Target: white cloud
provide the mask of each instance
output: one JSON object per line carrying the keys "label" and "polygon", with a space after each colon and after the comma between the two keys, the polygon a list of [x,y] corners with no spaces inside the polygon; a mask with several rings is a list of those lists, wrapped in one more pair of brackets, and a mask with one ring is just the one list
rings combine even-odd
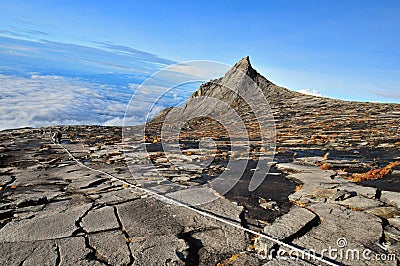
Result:
{"label": "white cloud", "polygon": [[298,90],[298,92],[309,95],[322,97],[322,95],[318,90],[314,89],[313,90],[309,89],[300,89],[302,90]]}
{"label": "white cloud", "polygon": [[178,104],[191,93],[184,88],[176,88],[170,91],[166,88],[161,86],[144,86],[137,90],[138,85],[132,84],[126,88],[115,87],[111,85],[97,84],[66,77],[34,74],[28,77],[16,76],[9,76],[0,74],[0,130],[4,129],[24,127],[39,127],[53,125],[73,125],[84,124],[118,126],[122,125],[127,107],[135,89],[135,97],[131,103],[125,120],[126,124],[137,124],[144,123],[149,111],[151,118],[164,108]]}
{"label": "white cloud", "polygon": [[180,97],[178,93],[173,93],[173,96],[174,100],[178,101],[182,101],[183,99],[184,98]]}
{"label": "white cloud", "polygon": [[123,124],[123,119],[119,117],[117,117],[110,119],[103,123],[103,126],[122,126]]}
{"label": "white cloud", "polygon": [[50,125],[71,124],[117,124],[119,119],[123,116],[128,102],[131,96],[131,91],[122,92],[118,89],[111,86],[100,86],[95,84],[58,76],[47,76],[33,75],[29,77],[8,76],[0,74],[0,129],[16,128],[29,126],[32,127],[38,127]]}

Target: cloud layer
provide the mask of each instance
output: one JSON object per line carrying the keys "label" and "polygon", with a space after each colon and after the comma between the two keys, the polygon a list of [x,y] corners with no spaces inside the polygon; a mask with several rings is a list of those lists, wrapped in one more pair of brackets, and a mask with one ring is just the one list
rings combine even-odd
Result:
{"label": "cloud layer", "polygon": [[[103,125],[122,125],[126,108],[134,92],[146,78],[174,62],[133,48],[106,43],[97,43],[98,48],[79,45],[41,40],[36,41],[19,39],[27,36],[0,29],[0,130],[5,129],[23,127],[38,127],[52,125],[92,124]],[[161,84],[156,87],[141,90],[142,97],[136,97],[138,101],[134,103],[135,108],[134,113],[129,114],[131,123],[144,123],[146,115],[141,107],[147,102],[146,93],[151,93],[157,90],[166,90],[160,86],[167,83],[163,80],[159,80],[153,84]],[[186,95],[180,92],[173,95],[168,95],[157,103],[153,110],[158,110],[172,105]],[[3,37],[1,35],[7,35],[15,38]],[[35,35],[45,35],[36,32]]]}
{"label": "cloud layer", "polygon": [[19,76],[12,76],[0,74],[0,130],[5,129],[23,127],[37,127],[55,125],[72,125],[83,124],[117,126],[122,125],[127,106],[135,92],[135,101],[131,102],[130,111],[127,117],[130,125],[143,123],[148,115],[144,106],[154,105],[148,117],[151,117],[166,107],[174,106],[180,103],[190,95],[191,89],[187,87],[178,87],[171,90],[155,102],[149,102],[149,95],[156,93],[161,94],[169,89],[162,86],[151,86],[141,87],[137,84],[131,84],[127,87],[99,84],[80,80],[76,78],[69,78],[60,76],[35,74],[27,77]]}
{"label": "cloud layer", "polygon": [[314,89],[313,90],[309,89],[302,89],[298,90],[298,92],[309,95],[322,97],[322,95],[318,90]]}
{"label": "cloud layer", "polygon": [[114,88],[90,83],[68,78],[57,76],[49,76],[33,75],[29,77],[8,76],[0,74],[0,84],[1,88],[0,103],[0,129],[12,128],[29,126],[33,127],[37,127],[49,125],[72,124],[120,124],[118,119],[122,119],[128,101],[131,95],[130,91],[119,92]]}

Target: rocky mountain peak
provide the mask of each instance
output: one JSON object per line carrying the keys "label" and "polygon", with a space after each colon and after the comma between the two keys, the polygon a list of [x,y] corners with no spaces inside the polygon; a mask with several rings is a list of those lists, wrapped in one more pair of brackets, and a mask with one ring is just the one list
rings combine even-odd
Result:
{"label": "rocky mountain peak", "polygon": [[227,75],[231,74],[233,72],[238,70],[244,73],[254,80],[256,77],[258,73],[257,72],[252,66],[250,61],[250,57],[248,56],[246,56],[239,61],[232,67],[230,71],[228,71]]}
{"label": "rocky mountain peak", "polygon": [[[193,105],[192,99],[202,96],[210,97],[222,100],[231,106],[239,106],[242,102],[240,99],[239,95],[245,95],[260,92],[255,92],[258,87],[266,95],[273,95],[273,102],[277,98],[275,94],[282,94],[286,93],[286,90],[275,85],[255,70],[251,64],[249,56],[245,56],[230,68],[223,77],[202,84],[198,90],[192,94],[189,100],[185,105],[185,109]],[[195,108],[199,108],[200,102],[197,102]]]}
{"label": "rocky mountain peak", "polygon": [[235,67],[241,70],[246,71],[251,68],[252,68],[250,60],[250,57],[248,56],[246,56],[243,58],[234,65],[234,67]]}

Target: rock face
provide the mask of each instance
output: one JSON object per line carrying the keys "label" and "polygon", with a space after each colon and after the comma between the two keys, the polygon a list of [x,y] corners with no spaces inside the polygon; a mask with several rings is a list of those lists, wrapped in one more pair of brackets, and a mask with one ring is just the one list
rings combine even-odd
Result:
{"label": "rock face", "polygon": [[[128,147],[122,144],[121,127],[81,126],[7,130],[0,133],[0,265],[309,265],[324,264],[313,257],[292,256],[290,246],[305,250],[312,250],[334,264],[357,265],[397,265],[399,256],[400,230],[399,220],[400,178],[398,167],[381,179],[358,183],[348,180],[353,174],[364,173],[400,159],[399,136],[400,105],[348,102],[300,94],[275,85],[260,74],[253,67],[246,56],[222,77],[204,84],[191,97],[182,109],[170,108],[159,113],[146,127],[146,136]],[[180,133],[181,154],[175,158],[181,164],[175,164],[163,154],[160,131],[165,118],[170,114],[171,122],[177,121],[188,113],[199,114],[217,107],[221,110],[234,110],[245,123],[251,146],[249,159],[232,151],[233,144],[224,128],[214,120],[202,117],[193,119],[187,123]],[[257,124],[256,113],[250,109],[257,104],[259,108],[270,108],[277,131],[275,161],[261,160],[264,156],[274,156],[259,145],[260,128]],[[213,186],[203,187],[223,172],[235,174],[235,168],[228,169],[229,160],[246,162],[246,169],[235,187],[223,197]],[[216,200],[196,207],[197,212],[143,191],[143,188],[160,190],[165,195],[175,195],[195,201],[216,194]],[[209,136],[219,147],[212,161],[204,167],[189,164],[204,160],[205,155],[199,151],[200,139]],[[257,166],[258,161],[273,167],[258,189],[248,191],[251,174],[262,171]],[[349,253],[368,251],[369,258],[335,257],[323,250],[331,248]],[[141,167],[140,180],[132,176],[127,165],[128,158]],[[50,140],[50,129],[62,132],[61,145],[55,145]],[[269,104],[246,101],[254,99],[259,91],[266,97]],[[196,195],[187,192],[181,187],[197,187],[204,192]],[[225,105],[208,102],[209,97],[223,101]],[[262,235],[258,237],[242,229],[250,229]],[[147,153],[139,152],[140,145],[146,145]],[[278,241],[267,240],[262,234],[272,237]],[[156,171],[163,173],[161,179],[155,176]],[[131,159],[125,154],[135,154]]]}
{"label": "rock face", "polygon": [[[249,57],[247,56],[235,64],[222,78],[210,81],[200,86],[199,90],[192,95],[184,108],[188,108],[191,104],[191,100],[197,97],[202,96],[210,97],[223,100],[232,106],[237,106],[243,103],[240,100],[240,95],[243,95],[249,92],[253,89],[255,89],[254,85],[262,84],[265,85],[272,85],[272,83],[261,76],[251,65]],[[251,84],[254,80],[256,84]]]}
{"label": "rock face", "polygon": [[[318,217],[312,212],[304,208],[293,206],[291,210],[286,214],[276,219],[273,224],[264,227],[263,231],[266,235],[271,236],[283,241],[291,242],[296,236],[300,235],[302,231],[308,230],[319,223]],[[272,242],[262,238],[257,238],[255,242],[255,251],[260,255],[264,257],[268,257],[273,255],[276,244]]]}

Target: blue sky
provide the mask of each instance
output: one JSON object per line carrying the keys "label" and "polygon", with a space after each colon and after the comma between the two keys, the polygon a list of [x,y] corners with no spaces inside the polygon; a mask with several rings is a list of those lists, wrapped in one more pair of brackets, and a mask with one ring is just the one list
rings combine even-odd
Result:
{"label": "blue sky", "polygon": [[[9,68],[34,72],[46,75],[72,75],[59,69],[75,70],[74,75],[127,74],[142,78],[173,62],[193,60],[212,60],[231,65],[246,55],[250,55],[254,67],[274,83],[295,90],[315,90],[327,97],[363,101],[400,102],[400,1],[271,1],[146,1],[73,1],[40,1],[0,1],[0,36],[6,37],[0,40],[0,66]],[[31,40],[15,50],[12,45],[22,40]],[[98,76],[89,78],[99,83],[105,78]]]}

